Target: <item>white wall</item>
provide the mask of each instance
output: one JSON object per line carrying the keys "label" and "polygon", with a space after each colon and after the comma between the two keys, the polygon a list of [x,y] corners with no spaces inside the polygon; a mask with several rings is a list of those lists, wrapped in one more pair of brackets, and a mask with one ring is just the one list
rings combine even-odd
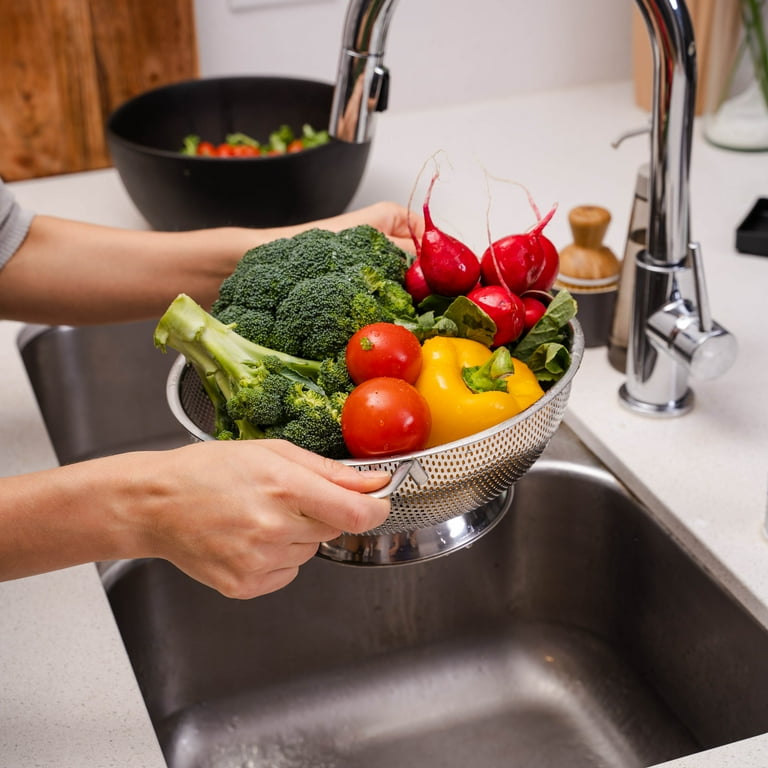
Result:
{"label": "white wall", "polygon": [[[388,37],[385,61],[391,72],[390,110],[407,110],[502,97],[513,92],[540,90],[593,82],[622,80],[631,77],[631,0],[398,0]],[[347,1],[343,0],[238,0],[272,3],[242,10],[232,10],[229,0],[195,0],[202,75],[269,74],[305,77],[334,82]]]}

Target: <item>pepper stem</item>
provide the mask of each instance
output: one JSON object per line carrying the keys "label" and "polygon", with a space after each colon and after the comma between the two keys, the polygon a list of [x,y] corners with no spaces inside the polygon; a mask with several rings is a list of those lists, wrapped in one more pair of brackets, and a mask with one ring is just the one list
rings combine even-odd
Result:
{"label": "pepper stem", "polygon": [[462,369],[462,377],[465,384],[472,392],[477,393],[496,391],[507,391],[507,377],[514,373],[514,361],[507,347],[502,346],[497,348],[482,366],[467,366]]}

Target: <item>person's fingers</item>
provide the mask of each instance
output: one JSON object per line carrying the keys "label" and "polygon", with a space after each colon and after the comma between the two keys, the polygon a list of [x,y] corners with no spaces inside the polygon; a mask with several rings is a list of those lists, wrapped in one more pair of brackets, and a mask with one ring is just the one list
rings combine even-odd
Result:
{"label": "person's fingers", "polygon": [[173,559],[174,564],[191,577],[229,597],[245,599],[275,591],[293,580],[301,567],[315,555],[319,546],[317,541],[305,543],[292,542],[287,544],[273,545],[258,541],[248,542],[247,536],[243,536],[224,551],[207,552],[205,556],[185,555]]}
{"label": "person's fingers", "polygon": [[385,471],[358,470],[354,467],[303,449],[287,441],[278,440],[268,441],[270,449],[290,461],[305,467],[337,485],[347,489],[365,493],[381,488],[390,480],[390,474]]}
{"label": "person's fingers", "polygon": [[[389,473],[360,471],[352,467],[307,451],[285,441],[270,441],[270,448],[292,464],[292,477],[285,490],[293,510],[340,531],[360,533],[380,525],[388,516],[390,509],[389,500],[370,497],[367,492],[380,488],[389,481]],[[323,535],[318,541],[336,537]]]}
{"label": "person's fingers", "polygon": [[207,584],[226,597],[243,600],[250,599],[261,596],[280,590],[292,582],[297,576],[299,572],[299,566],[278,568],[267,572],[259,572],[245,576],[238,576]]}

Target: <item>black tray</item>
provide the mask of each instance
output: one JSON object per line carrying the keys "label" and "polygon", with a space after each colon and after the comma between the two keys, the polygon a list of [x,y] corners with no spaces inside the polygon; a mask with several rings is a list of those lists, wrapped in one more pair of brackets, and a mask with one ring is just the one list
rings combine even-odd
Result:
{"label": "black tray", "polygon": [[736,247],[739,252],[750,254],[768,256],[768,198],[763,197],[758,199],[752,209],[738,228],[736,235]]}

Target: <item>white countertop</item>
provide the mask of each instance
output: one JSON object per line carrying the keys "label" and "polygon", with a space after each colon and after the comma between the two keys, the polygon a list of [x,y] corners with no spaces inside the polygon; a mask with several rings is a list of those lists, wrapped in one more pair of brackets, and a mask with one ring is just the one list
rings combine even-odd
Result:
{"label": "white countertop", "polygon": [[[758,196],[768,196],[768,153],[743,154],[714,149],[700,139],[697,125],[692,164],[692,232],[702,245],[713,316],[737,336],[741,353],[734,367],[718,381],[692,382],[696,397],[694,411],[680,418],[656,420],[632,414],[620,405],[617,393],[623,377],[608,365],[605,348],[588,349],[574,384],[566,420],[586,442],[762,623],[768,625],[768,541],[762,532],[768,489],[768,359],[764,332],[763,297],[768,284],[768,259],[738,254],[734,247],[735,230]],[[527,186],[543,213],[556,202],[560,208],[546,232],[560,249],[571,242],[566,213],[577,204],[605,205],[614,217],[605,242],[621,257],[638,166],[648,159],[647,138],[634,138],[615,150],[609,145],[620,133],[647,123],[647,115],[633,105],[631,83],[623,83],[523,96],[460,108],[380,115],[369,166],[353,206],[388,198],[406,203],[419,168],[432,153],[441,148],[454,165],[446,166],[433,199],[434,213],[480,250],[485,232],[486,198],[480,168]],[[164,764],[94,567],[89,565],[0,585],[0,764],[16,766],[161,768]],[[52,466],[56,463],[16,348],[17,323],[0,323],[0,474],[8,475]],[[13,184],[20,202],[40,212],[125,227],[146,227],[128,199],[114,171],[108,170]],[[768,765],[768,734],[674,762],[679,768]],[[514,185],[493,183],[492,223],[503,215],[503,234],[528,227],[534,221],[523,192]]]}

